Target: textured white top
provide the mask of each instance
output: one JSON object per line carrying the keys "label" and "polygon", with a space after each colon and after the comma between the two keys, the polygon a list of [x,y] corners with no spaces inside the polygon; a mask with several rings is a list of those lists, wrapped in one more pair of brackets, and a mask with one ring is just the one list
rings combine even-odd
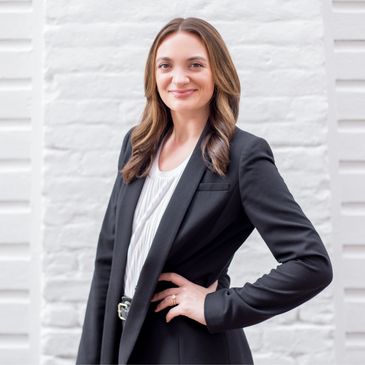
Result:
{"label": "textured white top", "polygon": [[161,147],[164,143],[161,143],[155,158],[149,174],[146,178],[134,213],[131,239],[128,250],[126,269],[124,279],[125,295],[131,298],[133,297],[139,276],[148,253],[162,216],[184,169],[191,156],[193,150],[185,160],[173,169],[165,171],[160,170],[158,164]]}

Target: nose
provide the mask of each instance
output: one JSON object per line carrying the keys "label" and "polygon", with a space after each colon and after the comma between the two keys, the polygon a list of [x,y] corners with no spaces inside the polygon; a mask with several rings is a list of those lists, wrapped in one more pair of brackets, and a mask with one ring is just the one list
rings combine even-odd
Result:
{"label": "nose", "polygon": [[174,72],[173,70],[172,82],[176,85],[183,85],[189,82],[189,79],[184,70],[183,70],[179,68],[175,68]]}

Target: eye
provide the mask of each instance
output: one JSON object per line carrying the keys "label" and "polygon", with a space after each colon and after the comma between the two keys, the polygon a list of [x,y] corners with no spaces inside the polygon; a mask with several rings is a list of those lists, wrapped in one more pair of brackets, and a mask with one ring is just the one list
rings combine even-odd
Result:
{"label": "eye", "polygon": [[199,67],[197,68],[202,67],[204,66],[198,63],[194,63],[191,65],[198,65]]}
{"label": "eye", "polygon": [[160,68],[165,69],[165,68],[161,66],[168,66],[168,64],[164,63],[165,64],[161,64],[157,67]]}

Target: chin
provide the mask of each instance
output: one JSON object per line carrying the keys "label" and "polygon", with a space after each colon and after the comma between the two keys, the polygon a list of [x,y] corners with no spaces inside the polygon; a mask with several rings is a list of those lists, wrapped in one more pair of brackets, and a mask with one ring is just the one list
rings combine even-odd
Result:
{"label": "chin", "polygon": [[184,106],[186,107],[180,106],[176,106],[178,107],[172,106],[170,108],[169,106],[170,110],[177,112],[190,112],[196,110],[200,109],[199,108],[199,107],[192,105],[193,106],[188,107],[190,106]]}
{"label": "chin", "polygon": [[170,109],[178,111],[179,110],[183,111],[184,110],[192,110],[201,108],[202,105],[199,103],[194,102],[196,101],[177,101],[179,102],[174,101],[174,102],[167,104]]}

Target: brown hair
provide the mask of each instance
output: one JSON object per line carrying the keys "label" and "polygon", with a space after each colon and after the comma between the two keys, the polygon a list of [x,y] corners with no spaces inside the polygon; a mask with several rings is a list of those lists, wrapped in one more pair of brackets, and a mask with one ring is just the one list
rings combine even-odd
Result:
{"label": "brown hair", "polygon": [[199,18],[191,17],[187,18],[176,18],[167,23],[159,32],[155,38],[149,52],[145,68],[144,79],[144,87],[147,100],[140,123],[134,128],[131,134],[132,153],[128,161],[121,171],[123,179],[126,183],[132,182],[136,177],[142,177],[148,174],[162,138],[172,130],[173,125],[170,110],[163,102],[158,92],[155,77],[156,55],[158,47],[168,35],[179,32],[188,32],[198,36],[206,48],[214,82],[214,92],[210,102],[209,129],[201,146],[202,157],[207,167],[212,171],[222,176],[227,172],[229,161],[229,142],[234,132],[239,110],[240,88],[240,83],[238,75],[228,50],[222,38],[216,29],[209,23]]}

